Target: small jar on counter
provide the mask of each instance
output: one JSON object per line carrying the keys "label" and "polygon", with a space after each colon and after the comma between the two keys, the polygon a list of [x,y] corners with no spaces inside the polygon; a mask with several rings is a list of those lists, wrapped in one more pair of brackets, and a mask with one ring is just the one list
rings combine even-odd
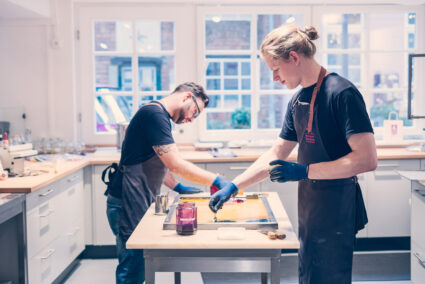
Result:
{"label": "small jar on counter", "polygon": [[179,235],[191,235],[196,233],[197,229],[197,208],[195,203],[193,202],[184,202],[178,204],[176,210],[176,230]]}

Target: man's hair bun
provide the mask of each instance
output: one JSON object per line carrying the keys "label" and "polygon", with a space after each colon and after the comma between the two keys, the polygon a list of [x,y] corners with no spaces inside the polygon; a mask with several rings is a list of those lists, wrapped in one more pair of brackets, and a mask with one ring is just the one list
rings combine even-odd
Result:
{"label": "man's hair bun", "polygon": [[315,40],[319,38],[319,35],[315,27],[311,26],[305,26],[304,31],[304,32],[308,37],[311,40]]}

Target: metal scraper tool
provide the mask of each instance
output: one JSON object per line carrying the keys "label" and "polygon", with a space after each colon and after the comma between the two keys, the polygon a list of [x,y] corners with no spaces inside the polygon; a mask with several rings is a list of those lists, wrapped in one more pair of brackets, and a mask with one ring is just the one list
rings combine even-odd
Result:
{"label": "metal scraper tool", "polygon": [[216,221],[217,223],[217,215],[216,217],[217,213],[215,211],[213,219],[214,224]]}

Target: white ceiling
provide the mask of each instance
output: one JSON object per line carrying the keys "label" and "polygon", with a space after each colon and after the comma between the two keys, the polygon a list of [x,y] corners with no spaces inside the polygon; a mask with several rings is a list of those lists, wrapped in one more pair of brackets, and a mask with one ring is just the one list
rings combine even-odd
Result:
{"label": "white ceiling", "polygon": [[216,5],[219,4],[223,5],[230,4],[254,4],[252,3],[261,4],[315,4],[319,5],[330,4],[351,5],[362,4],[395,4],[412,5],[416,5],[425,4],[425,0],[73,0],[73,2],[80,3],[148,3],[185,3],[208,4]]}

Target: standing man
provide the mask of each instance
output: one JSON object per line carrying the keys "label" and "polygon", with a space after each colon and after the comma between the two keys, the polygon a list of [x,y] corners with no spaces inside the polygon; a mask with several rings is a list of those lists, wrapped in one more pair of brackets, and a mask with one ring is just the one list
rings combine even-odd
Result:
{"label": "standing man", "polygon": [[177,124],[192,122],[208,104],[208,97],[201,86],[194,83],[189,82],[180,85],[168,96],[158,101],[154,101],[140,108],[130,122],[123,142],[120,163],[120,173],[122,177],[122,187],[121,192],[114,187],[109,193],[107,201],[107,213],[110,226],[115,235],[118,230],[117,239],[117,251],[119,263],[116,272],[116,283],[143,283],[145,278],[143,250],[126,249],[125,245],[128,239],[160,191],[162,182],[179,193],[192,193],[199,192],[196,188],[186,187],[176,182],[172,175],[168,173],[165,182],[164,178],[168,170],[173,173],[189,181],[204,185],[213,185],[220,189],[224,187],[228,182],[215,174],[198,167],[192,163],[185,160],[180,156],[176,145],[172,136],[171,119]]}
{"label": "standing man", "polygon": [[[351,284],[352,262],[356,234],[368,222],[360,187],[356,175],[365,172],[374,170],[377,165],[377,157],[373,131],[362,96],[353,84],[335,73],[329,73],[314,60],[316,48],[312,41],[319,37],[315,27],[307,26],[304,30],[292,25],[279,27],[268,34],[261,45],[261,54],[273,74],[273,79],[294,90],[299,84],[302,88],[290,100],[280,135],[273,147],[261,156],[243,173],[210,198],[210,208],[215,212],[237,191],[259,182],[269,176],[273,182],[299,181],[298,196],[299,238],[300,242],[299,257],[299,283],[342,284]],[[297,163],[284,161],[298,143]]]}

